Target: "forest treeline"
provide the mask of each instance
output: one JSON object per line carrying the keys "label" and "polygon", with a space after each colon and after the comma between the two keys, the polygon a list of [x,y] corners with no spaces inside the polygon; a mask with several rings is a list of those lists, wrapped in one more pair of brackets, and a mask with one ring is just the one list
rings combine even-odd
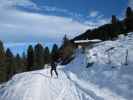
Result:
{"label": "forest treeline", "polygon": [[19,54],[15,55],[14,55],[8,47],[5,51],[5,49],[3,45],[2,41],[0,41],[0,83],[3,82],[4,82],[10,79],[14,74],[23,72],[27,71],[31,71],[41,69],[43,69],[45,64],[48,64],[54,60],[55,62],[57,58],[57,55],[58,47],[55,43],[53,46],[51,52],[48,47],[44,47],[39,43],[34,46],[30,45],[29,46],[26,53],[24,53],[20,56]]}
{"label": "forest treeline", "polygon": [[[13,53],[10,49],[10,48],[5,49],[2,41],[0,41],[0,83],[8,81],[12,76],[18,73],[20,73],[28,71],[32,71],[42,69],[49,66],[45,66],[47,63],[47,65],[54,61],[55,62],[61,62],[61,60],[63,61],[63,57],[65,60],[66,56],[70,56],[70,52],[73,51],[72,48],[65,47],[65,48],[60,47],[59,48],[57,44],[53,44],[53,48],[52,46],[51,50],[47,47],[45,47],[41,44],[39,43],[34,46],[30,45],[28,47],[26,53],[24,51],[22,55],[16,54],[15,56]],[[65,35],[62,42],[62,45],[66,45],[71,44],[69,39],[68,39],[66,35]],[[65,54],[64,50],[68,50],[67,51]],[[62,59],[60,59],[61,57]]]}

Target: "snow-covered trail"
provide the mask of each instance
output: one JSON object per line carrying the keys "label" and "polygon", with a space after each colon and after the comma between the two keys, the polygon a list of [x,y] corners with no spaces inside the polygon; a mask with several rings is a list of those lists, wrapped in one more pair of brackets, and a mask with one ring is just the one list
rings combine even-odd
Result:
{"label": "snow-covered trail", "polygon": [[104,88],[104,89],[99,88],[97,85],[87,81],[86,83],[84,80],[80,80],[75,74],[69,71],[67,71],[62,68],[58,70],[59,74],[59,78],[58,78],[55,77],[51,78],[49,73],[49,69],[42,70],[38,71],[25,73],[14,76],[12,80],[8,82],[4,89],[7,89],[4,93],[0,98],[0,100],[127,100],[122,97],[112,92],[108,89]]}
{"label": "snow-covered trail", "polygon": [[0,96],[0,100],[96,100],[94,99],[93,99],[86,93],[79,88],[72,82],[68,78],[64,72],[65,71],[59,70],[59,75],[60,75],[58,79],[55,77],[51,78],[49,74],[49,69],[45,69],[47,70],[42,70],[33,72],[25,73],[14,76],[12,80],[8,82],[4,88],[6,90],[2,96]]}

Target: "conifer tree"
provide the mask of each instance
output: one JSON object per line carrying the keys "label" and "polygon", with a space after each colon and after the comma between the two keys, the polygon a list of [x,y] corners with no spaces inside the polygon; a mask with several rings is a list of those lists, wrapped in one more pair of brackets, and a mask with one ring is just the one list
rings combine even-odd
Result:
{"label": "conifer tree", "polygon": [[111,23],[114,25],[118,23],[118,20],[115,15],[112,15]]}
{"label": "conifer tree", "polygon": [[7,71],[6,66],[5,58],[6,60],[4,48],[2,41],[0,41],[0,83],[5,82],[7,80],[7,76],[6,69]]}
{"label": "conifer tree", "polygon": [[15,64],[16,68],[14,69],[16,69],[16,73],[20,73],[24,71],[23,63],[21,58],[19,54],[17,54],[15,58]]}
{"label": "conifer tree", "polygon": [[34,69],[34,51],[32,45],[29,45],[27,52],[27,71],[35,70]]}
{"label": "conifer tree", "polygon": [[22,57],[22,61],[23,71],[26,71],[27,61],[26,62],[27,57],[25,53],[26,52],[23,52]]}
{"label": "conifer tree", "polygon": [[43,50],[44,50],[42,45],[38,43],[35,47],[34,52],[35,50],[35,65],[37,68],[38,69],[39,69],[43,68],[44,64],[43,55]]}
{"label": "conifer tree", "polygon": [[64,46],[69,44],[70,42],[70,41],[67,36],[66,33],[63,39],[63,44]]}
{"label": "conifer tree", "polygon": [[132,7],[128,7],[126,11],[126,17],[128,18],[133,17],[133,12],[131,8]]}
{"label": "conifer tree", "polygon": [[51,61],[51,57],[50,52],[48,47],[45,47],[44,52],[44,56],[43,54],[44,58],[44,62],[45,64],[49,64]]}
{"label": "conifer tree", "polygon": [[125,25],[126,32],[130,32],[133,31],[133,12],[131,8],[129,6],[126,11],[126,17],[124,21],[124,25]]}
{"label": "conifer tree", "polygon": [[57,61],[58,57],[58,46],[55,44],[54,43],[51,54],[52,59],[51,57],[52,61]]}
{"label": "conifer tree", "polygon": [[64,61],[61,63],[65,63],[63,62],[68,63],[69,60],[70,62],[70,58],[71,59],[74,52],[73,53],[74,49],[74,46],[72,42],[68,39],[66,35],[65,35],[63,39],[62,47],[60,48],[59,52],[60,60]]}
{"label": "conifer tree", "polygon": [[23,52],[22,57],[24,59],[26,59],[26,55],[25,52]]}
{"label": "conifer tree", "polygon": [[119,34],[121,34],[125,32],[125,30],[122,22],[119,21],[119,19],[117,19],[115,15],[112,15],[112,18],[110,27],[112,28],[110,30],[111,34],[110,32],[111,39],[117,38]]}
{"label": "conifer tree", "polygon": [[7,79],[11,78],[15,73],[15,65],[14,56],[10,49],[8,48],[6,51],[6,67],[7,71],[6,69],[8,76],[7,74]]}
{"label": "conifer tree", "polygon": [[2,66],[5,59],[5,54],[4,47],[2,41],[0,41],[0,66]]}

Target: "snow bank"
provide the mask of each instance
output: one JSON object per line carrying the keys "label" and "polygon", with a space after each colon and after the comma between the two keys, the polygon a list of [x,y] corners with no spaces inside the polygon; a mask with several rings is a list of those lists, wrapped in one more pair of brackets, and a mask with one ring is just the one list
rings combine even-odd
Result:
{"label": "snow bank", "polygon": [[[85,88],[89,91],[90,90],[96,94],[96,95],[101,97],[105,100],[131,100],[131,98],[133,98],[133,55],[133,33],[129,33],[126,37],[121,35],[118,40],[114,41],[106,41],[95,45],[93,46],[95,47],[90,50],[86,48],[86,53],[84,54],[81,53],[81,50],[77,50],[75,60],[68,65],[67,66],[65,70],[67,71],[69,70],[68,75],[69,75],[71,79],[78,83],[84,88]],[[128,49],[128,56],[127,61],[128,65],[125,65],[125,62],[126,52]],[[87,64],[91,62],[93,62],[93,65],[88,68],[86,68]],[[73,77],[72,74],[76,75],[76,77],[74,80]],[[70,74],[69,72],[71,72],[71,74]],[[80,83],[83,82],[85,83]]]}

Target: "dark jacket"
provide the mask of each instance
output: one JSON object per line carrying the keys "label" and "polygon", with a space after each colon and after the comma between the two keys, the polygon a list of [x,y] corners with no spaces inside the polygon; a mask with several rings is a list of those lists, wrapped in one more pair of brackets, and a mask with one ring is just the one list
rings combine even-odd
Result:
{"label": "dark jacket", "polygon": [[56,62],[52,62],[51,64],[51,68],[52,70],[56,70],[57,65]]}

